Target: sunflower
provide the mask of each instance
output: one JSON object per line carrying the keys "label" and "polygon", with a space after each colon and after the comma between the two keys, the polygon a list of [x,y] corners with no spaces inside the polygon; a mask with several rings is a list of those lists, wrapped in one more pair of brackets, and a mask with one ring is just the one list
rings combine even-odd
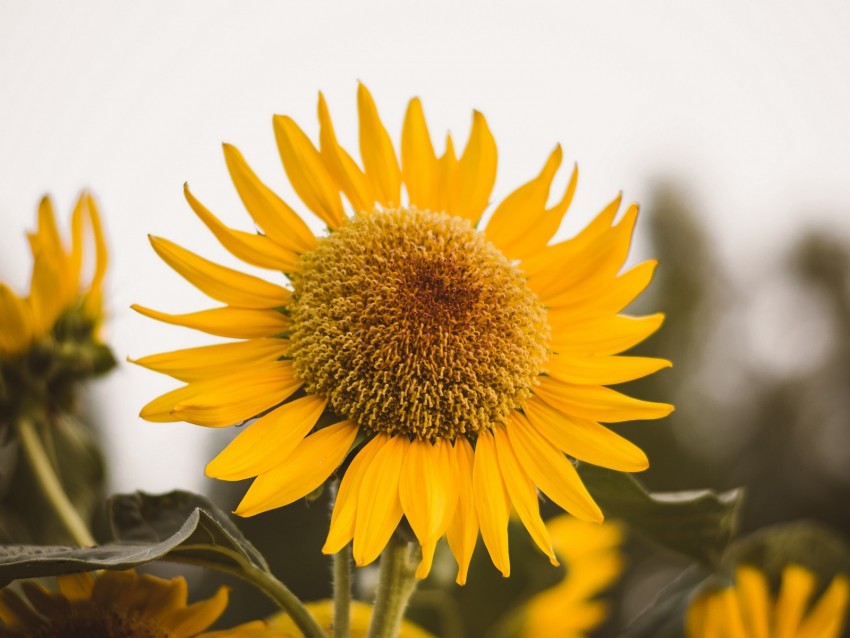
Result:
{"label": "sunflower", "polygon": [[789,565],[783,570],[778,598],[773,602],[765,575],[754,567],[742,566],[737,568],[735,586],[702,594],[692,602],[687,612],[686,631],[688,638],[838,638],[842,633],[847,617],[850,582],[844,574],[836,576],[813,607],[806,609],[816,586],[815,575],[800,565]]}
{"label": "sunflower", "polygon": [[[372,616],[372,606],[361,601],[352,600],[350,610],[350,638],[364,638],[368,635],[368,631]],[[334,600],[321,600],[305,604],[306,608],[321,626],[329,638],[333,636]],[[290,616],[285,613],[280,613],[269,619],[269,627],[283,631],[294,637],[299,637],[303,635],[292,620]],[[401,624],[397,638],[435,638],[431,634],[408,620],[403,620]]]}
{"label": "sunflower", "polygon": [[35,581],[21,581],[21,588],[28,601],[9,588],[0,590],[0,619],[5,624],[0,629],[1,638],[93,638],[287,638],[284,632],[270,629],[261,621],[250,622],[228,630],[200,633],[214,623],[227,607],[229,590],[223,586],[209,599],[187,605],[187,584],[182,576],[167,580],[147,575],[140,575],[130,571],[107,571],[97,576],[87,572],[56,577],[58,591],[52,592]]}
{"label": "sunflower", "polygon": [[601,526],[576,519],[565,514],[547,521],[547,528],[551,536],[556,554],[565,564],[566,572],[564,579],[556,585],[534,596],[524,607],[519,635],[524,638],[580,638],[587,635],[602,623],[609,614],[605,602],[593,598],[616,581],[623,569],[623,559],[619,551],[623,535],[622,527],[615,523],[607,523]]}
{"label": "sunflower", "polygon": [[235,147],[224,144],[225,161],[237,191],[260,232],[250,233],[227,227],[185,189],[190,206],[228,251],[251,265],[282,272],[291,284],[275,283],[213,263],[167,240],[152,237],[153,249],[176,271],[223,306],[177,316],[135,306],[143,315],[238,341],[150,356],[136,362],[186,383],[146,404],[140,416],[154,422],[184,421],[219,428],[259,417],[207,465],[207,475],[228,481],[256,477],[235,513],[246,517],[288,504],[316,490],[351,456],[339,486],[324,552],[334,554],[353,540],[353,557],[359,566],[375,561],[404,515],[424,552],[417,576],[428,574],[437,541],[445,534],[459,564],[458,581],[463,584],[479,531],[496,567],[509,576],[507,524],[512,506],[550,562],[558,563],[538,507],[538,489],[569,512],[588,521],[604,518],[567,456],[621,471],[643,471],[649,464],[643,451],[599,423],[664,417],[673,407],[631,398],[605,386],[648,375],[670,364],[662,359],[616,356],[651,335],[663,322],[660,313],[639,318],[619,314],[649,283],[656,262],[647,261],[621,274],[638,211],[632,204],[618,222],[619,195],[575,238],[550,245],[572,198],[578,177],[575,169],[562,195],[550,207],[549,192],[563,152],[556,146],[537,177],[512,192],[494,209],[485,229],[479,228],[495,179],[498,152],[484,116],[475,111],[467,146],[458,157],[449,135],[443,155],[436,156],[419,99],[409,102],[401,137],[400,161],[368,91],[361,85],[358,92],[361,166],[338,143],[325,100],[319,95],[319,143],[317,147],[290,117],[274,116],[274,130],[285,172],[299,198],[329,229],[316,238],[301,217],[258,178]]}
{"label": "sunflower", "polygon": [[[107,264],[107,254],[99,215],[93,198],[85,192],[78,200],[71,216],[71,243],[67,247],[57,227],[52,204],[46,196],[38,207],[38,229],[28,236],[33,262],[29,296],[20,296],[0,281],[0,421],[14,419],[21,406],[55,404],[64,407],[70,396],[70,387],[83,378],[105,372],[115,364],[107,347],[100,342],[99,331],[103,321],[103,282]],[[87,259],[87,243],[93,244],[92,275],[82,282]]]}

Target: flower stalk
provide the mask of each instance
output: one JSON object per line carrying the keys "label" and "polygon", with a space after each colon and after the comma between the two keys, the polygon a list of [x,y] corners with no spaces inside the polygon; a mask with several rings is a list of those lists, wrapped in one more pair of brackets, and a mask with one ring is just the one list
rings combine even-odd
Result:
{"label": "flower stalk", "polygon": [[350,634],[351,573],[351,548],[350,543],[333,556],[333,577],[334,600],[333,633],[334,638],[348,638]]}
{"label": "flower stalk", "polygon": [[416,587],[416,565],[421,557],[418,543],[411,543],[393,536],[381,555],[379,583],[367,638],[395,638],[399,632],[407,604]]}

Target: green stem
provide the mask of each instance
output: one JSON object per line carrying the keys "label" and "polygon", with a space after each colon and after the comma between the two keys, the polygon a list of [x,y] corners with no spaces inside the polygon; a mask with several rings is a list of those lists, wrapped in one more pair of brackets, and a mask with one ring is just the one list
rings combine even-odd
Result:
{"label": "green stem", "polygon": [[66,494],[49,459],[33,422],[27,418],[21,418],[16,425],[24,453],[32,468],[38,483],[60,521],[74,540],[76,544],[82,547],[95,546],[96,542],[90,532]]}
{"label": "green stem", "polygon": [[379,585],[367,638],[394,638],[398,635],[407,603],[416,586],[415,574],[420,545],[392,538],[381,555]]}
{"label": "green stem", "polygon": [[257,586],[285,611],[292,619],[305,638],[326,638],[326,633],[298,598],[281,582],[268,572],[246,563],[242,563],[243,572],[238,574]]}
{"label": "green stem", "polygon": [[351,545],[347,544],[344,548],[333,556],[333,577],[334,599],[333,634],[334,638],[349,638],[350,630],[351,573]]}

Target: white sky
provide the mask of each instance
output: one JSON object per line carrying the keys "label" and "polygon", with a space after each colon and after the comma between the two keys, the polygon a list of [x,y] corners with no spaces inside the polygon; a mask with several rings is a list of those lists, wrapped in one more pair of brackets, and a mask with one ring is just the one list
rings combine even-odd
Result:
{"label": "white sky", "polygon": [[[181,186],[187,179],[198,197],[232,226],[251,229],[227,177],[219,143],[236,143],[260,175],[294,204],[276,153],[270,115],[291,114],[310,133],[315,132],[316,91],[325,91],[341,139],[355,144],[356,80],[366,82],[391,133],[398,134],[408,98],[420,95],[436,139],[448,129],[464,140],[472,107],[484,111],[500,146],[500,161],[495,200],[537,172],[556,141],[563,143],[567,165],[579,161],[581,174],[568,233],[622,189],[628,200],[645,201],[655,180],[669,176],[686,185],[724,257],[744,273],[766,268],[792,234],[808,223],[839,224],[846,236],[850,203],[850,5],[846,2],[574,2],[462,2],[458,1],[254,2],[57,2],[0,0],[0,275],[21,287],[30,271],[23,231],[32,228],[37,200],[49,191],[66,220],[78,190],[90,186],[100,201],[112,247],[110,340],[120,358],[207,342],[203,336],[141,318],[127,308],[133,302],[179,313],[207,307],[202,297],[159,262],[147,243],[146,233],[164,235],[213,259],[225,256],[183,201]],[[173,385],[164,377],[127,365],[96,388],[104,404],[115,490],[199,488],[204,464],[229,434],[183,424],[147,424],[136,418],[141,405]]]}

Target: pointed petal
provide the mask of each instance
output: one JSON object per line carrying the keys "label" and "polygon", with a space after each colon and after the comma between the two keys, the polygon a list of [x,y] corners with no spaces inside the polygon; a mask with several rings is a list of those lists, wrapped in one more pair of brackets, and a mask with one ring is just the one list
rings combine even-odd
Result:
{"label": "pointed petal", "polygon": [[846,622],[848,605],[850,601],[850,583],[845,575],[838,575],[833,580],[825,592],[818,601],[800,628],[797,638],[839,638]]}
{"label": "pointed petal", "polygon": [[33,338],[39,338],[47,334],[51,331],[56,320],[63,309],[62,299],[56,292],[61,280],[58,264],[46,254],[40,254],[34,262],[31,280],[29,301],[32,310],[33,326]]}
{"label": "pointed petal", "polygon": [[674,408],[669,404],[645,401],[625,395],[603,386],[582,386],[563,383],[550,377],[539,377],[540,384],[531,391],[551,406],[571,416],[607,423],[612,423],[625,421],[663,418],[671,413]]}
{"label": "pointed petal", "polygon": [[359,495],[363,479],[367,470],[371,466],[377,452],[383,448],[389,438],[384,435],[377,435],[370,440],[356,455],[345,472],[338,490],[332,513],[328,537],[321,551],[326,554],[333,554],[338,552],[354,537]]}
{"label": "pointed petal", "polygon": [[254,276],[239,272],[204,259],[185,249],[163,238],[149,236],[150,241],[155,251],[165,262],[197,288],[212,298],[233,306],[248,308],[275,308],[285,305],[289,300],[291,293],[287,289]]}
{"label": "pointed petal", "polygon": [[30,307],[26,300],[19,297],[9,288],[0,281],[0,353],[9,354],[16,354],[24,350],[32,340],[33,334],[33,321]]}
{"label": "pointed petal", "polygon": [[596,316],[618,313],[627,307],[650,283],[658,263],[656,260],[648,260],[637,265],[615,278],[611,283],[600,290],[599,286],[574,288],[547,298],[546,305],[553,310]]}
{"label": "pointed petal", "polygon": [[84,230],[85,220],[84,216],[87,212],[86,207],[86,196],[84,192],[78,198],[71,215],[71,250],[68,256],[67,266],[71,292],[75,293],[80,289],[81,285],[80,279],[84,256]]}
{"label": "pointed petal", "polygon": [[212,597],[181,608],[167,618],[167,625],[173,638],[189,638],[196,635],[214,623],[221,615],[227,607],[229,587],[221,586]]}
{"label": "pointed petal", "polygon": [[353,548],[353,555],[356,565],[362,566],[373,562],[384,548],[397,527],[402,515],[402,508],[399,496],[399,478],[404,456],[409,445],[407,436],[395,436],[388,439],[375,456],[363,478],[358,497]]}
{"label": "pointed petal", "polygon": [[292,119],[287,116],[275,116],[273,121],[279,152],[287,175],[294,189],[305,205],[332,229],[339,227],[346,219],[338,189],[323,162],[320,154],[309,139]]}
{"label": "pointed petal", "polygon": [[770,638],[769,633],[771,600],[767,580],[760,571],[751,567],[742,566],[736,569],[736,588],[744,621],[748,631],[748,635],[752,638]]}
{"label": "pointed petal", "polygon": [[103,282],[108,264],[108,253],[101,219],[96,202],[90,193],[85,195],[85,202],[95,246],[95,268],[89,288],[92,292],[93,301],[89,306],[90,311],[99,311],[101,300]]}
{"label": "pointed petal", "polygon": [[358,106],[360,133],[360,150],[366,174],[379,203],[386,208],[398,207],[401,203],[400,199],[401,173],[391,140],[378,114],[373,98],[362,82],[358,87]]}
{"label": "pointed petal", "polygon": [[257,225],[267,234],[270,239],[283,248],[298,254],[310,251],[316,247],[316,238],[301,217],[259,179],[247,163],[239,150],[230,144],[224,144],[223,148],[226,164],[232,180],[246,209]]}
{"label": "pointed petal", "polygon": [[447,539],[450,549],[458,564],[457,584],[462,585],[466,583],[469,566],[476,543],[479,529],[473,489],[473,477],[474,451],[468,440],[464,437],[459,437],[455,442],[453,449],[457,468],[458,490],[458,502],[455,514],[447,530]]}
{"label": "pointed petal", "polygon": [[542,492],[569,513],[583,520],[602,522],[603,514],[581,481],[575,469],[563,453],[536,432],[526,418],[517,412],[509,414],[507,430],[511,444],[521,465]]}
{"label": "pointed petal", "polygon": [[56,578],[57,585],[60,593],[71,601],[87,600],[91,597],[95,582],[93,575],[87,572],[73,574],[61,575]]}
{"label": "pointed petal", "polygon": [[560,381],[573,384],[586,385],[607,385],[623,383],[647,376],[672,365],[670,361],[664,359],[645,357],[623,356],[589,356],[581,357],[568,354],[555,354],[549,356],[546,366],[546,371],[548,375]]}
{"label": "pointed petal", "polygon": [[351,421],[344,421],[321,429],[306,437],[282,463],[257,477],[246,494],[235,513],[241,516],[250,516],[287,505],[310,494],[326,481],[344,460],[358,433],[358,426]]}
{"label": "pointed petal", "polygon": [[522,468],[513,450],[504,426],[498,425],[493,427],[498,463],[511,503],[534,541],[543,553],[547,555],[552,565],[556,566],[559,564],[554,552],[550,535],[540,515],[537,490],[533,482]]}
{"label": "pointed petal", "polygon": [[241,480],[259,475],[270,471],[288,460],[290,455],[315,426],[327,404],[325,398],[309,395],[284,404],[262,417],[249,426],[227,445],[206,467],[206,476],[224,480]]}
{"label": "pointed petal", "polygon": [[435,208],[435,212],[449,212],[451,186],[456,174],[458,164],[451,135],[447,133],[444,153],[440,158],[438,162],[438,175],[436,195],[437,204]]}
{"label": "pointed petal", "polygon": [[809,600],[814,590],[815,584],[814,575],[804,568],[798,565],[790,565],[784,568],[782,575],[782,582],[775,609],[775,638],[794,638],[801,622]]}
{"label": "pointed petal", "polygon": [[298,267],[298,256],[295,252],[284,248],[267,237],[232,229],[226,226],[198,201],[189,190],[188,184],[184,184],[184,195],[193,210],[227,250],[236,257],[250,264],[265,268],[280,270],[287,273],[296,272]]}
{"label": "pointed petal", "polygon": [[130,307],[139,313],[162,322],[186,327],[198,330],[214,335],[233,338],[248,339],[278,336],[285,333],[290,326],[289,319],[279,311],[267,309],[252,309],[224,307],[177,315],[164,313],[135,304]]}
{"label": "pointed petal", "polygon": [[621,315],[582,324],[574,324],[567,329],[550,323],[553,333],[550,345],[552,350],[559,353],[586,356],[618,354],[627,350],[646,339],[660,328],[665,318],[663,313],[657,313],[652,315],[637,317]]}
{"label": "pointed petal", "polygon": [[497,151],[495,141],[481,112],[475,111],[473,115],[473,122],[468,143],[456,166],[451,182],[447,212],[467,219],[476,224],[487,206],[495,182],[497,162]]}
{"label": "pointed petal", "polygon": [[638,472],[647,469],[649,462],[644,452],[629,441],[605,427],[591,420],[576,418],[564,413],[534,396],[524,402],[523,410],[534,429],[556,447],[573,457],[592,464],[624,472]]}
{"label": "pointed petal", "polygon": [[419,98],[414,98],[409,103],[404,122],[401,145],[402,175],[411,205],[423,210],[440,211],[438,188],[439,174],[440,168],[429,133]]}
{"label": "pointed petal", "polygon": [[289,340],[270,338],[261,338],[244,341],[191,348],[147,356],[136,360],[128,359],[128,361],[186,382],[202,380],[226,375],[237,369],[274,361],[284,356],[289,346]]}
{"label": "pointed petal", "polygon": [[482,537],[494,564],[504,577],[510,576],[510,560],[508,550],[508,525],[510,509],[510,501],[498,463],[493,435],[487,430],[480,431],[476,444],[473,471],[473,491]]}

